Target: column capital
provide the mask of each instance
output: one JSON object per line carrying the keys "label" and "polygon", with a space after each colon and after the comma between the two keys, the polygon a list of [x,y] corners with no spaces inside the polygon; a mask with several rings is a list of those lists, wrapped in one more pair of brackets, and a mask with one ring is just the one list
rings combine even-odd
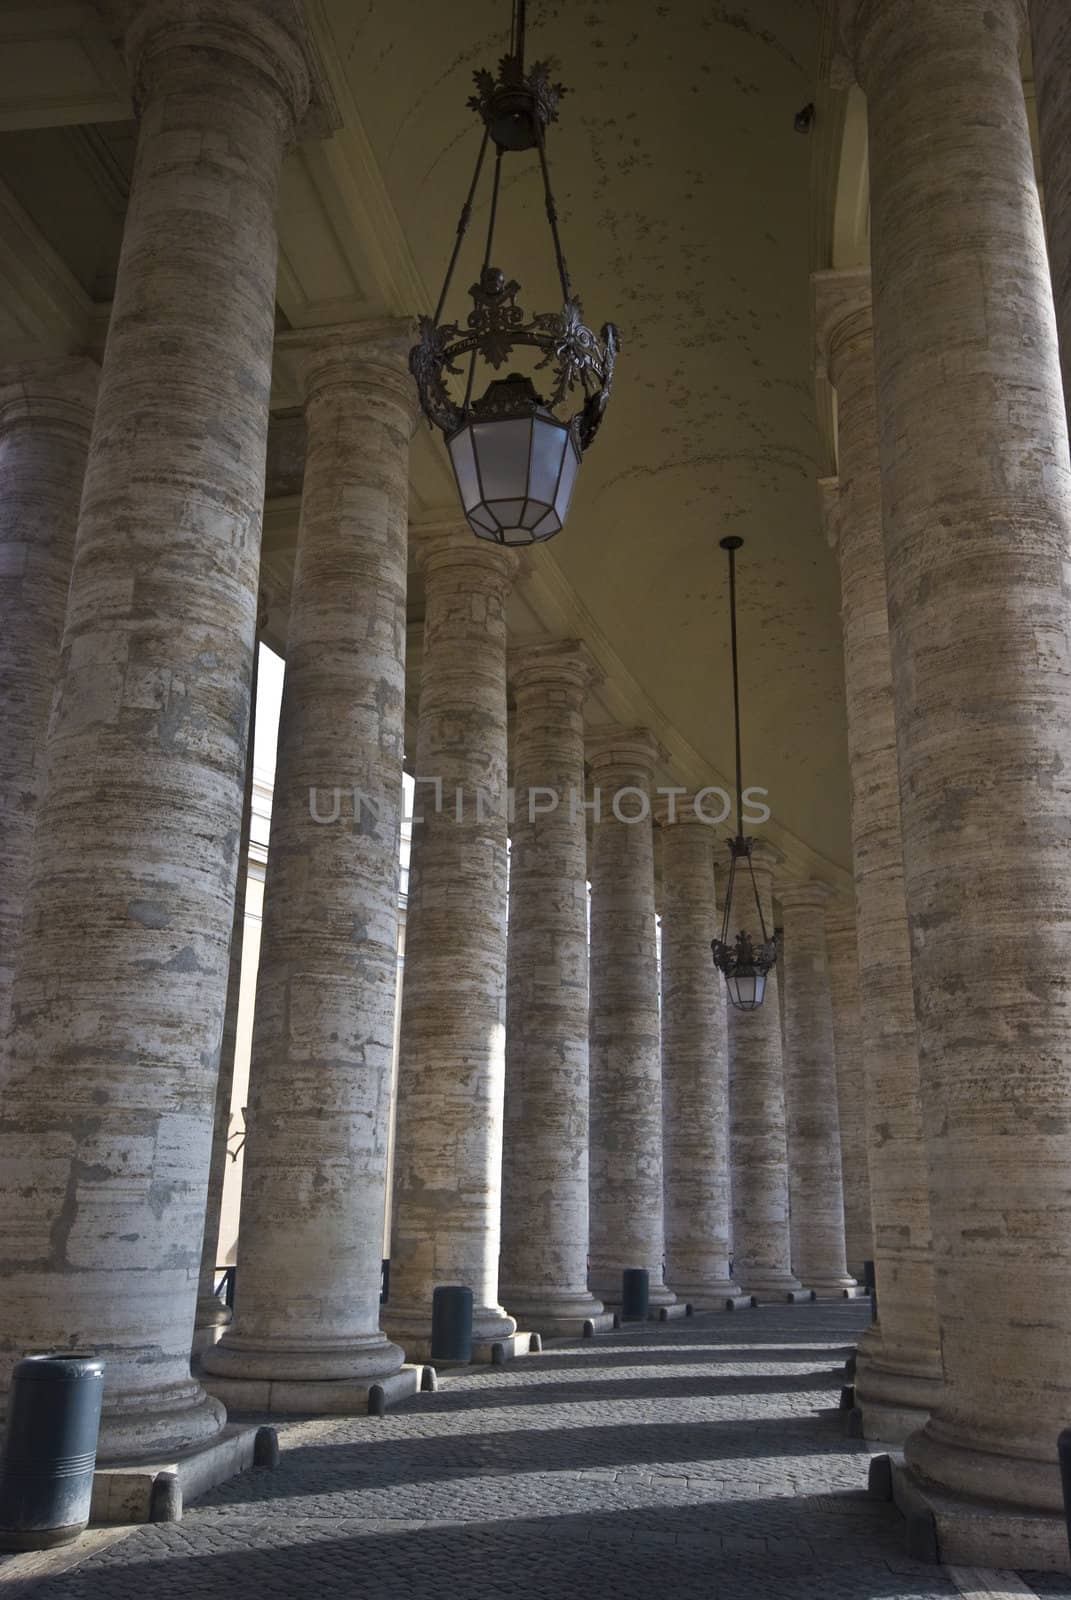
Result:
{"label": "column capital", "polygon": [[41,426],[75,427],[87,431],[91,428],[99,378],[99,367],[90,357],[77,357],[18,362],[0,366],[0,433],[20,423],[28,422]]}
{"label": "column capital", "polygon": [[515,551],[477,537],[460,515],[456,519],[435,523],[410,525],[410,547],[420,567],[428,575],[452,568],[465,569],[474,588],[484,588],[490,591],[500,587],[507,594],[518,573],[521,560]]}
{"label": "column capital", "polygon": [[378,318],[278,334],[275,344],[277,354],[292,360],[301,386],[305,406],[326,397],[339,402],[373,391],[403,407],[413,428],[418,414],[418,399],[408,366],[408,355],[415,333],[415,323],[410,318]]}
{"label": "column capital", "polygon": [[284,107],[282,133],[285,144],[295,137],[327,138],[342,123],[314,38],[299,0],[106,0],[104,11],[113,33],[122,40],[138,116],[156,91],[169,84],[178,72],[196,87],[196,72],[191,72],[187,52],[196,51],[203,59],[210,53],[226,57],[231,73],[238,62],[274,83]]}
{"label": "column capital", "polygon": [[788,883],[777,886],[776,897],[783,909],[795,910],[802,909],[811,909],[824,911],[835,893],[831,886],[819,880],[812,880],[802,883]]}
{"label": "column capital", "polygon": [[589,730],[586,736],[586,756],[594,776],[599,777],[613,771],[640,776],[649,785],[655,765],[666,759],[666,752],[650,730],[642,726],[624,727],[612,724],[603,724]]}
{"label": "column capital", "polygon": [[523,645],[510,650],[507,659],[508,680],[515,690],[544,685],[549,688],[573,687],[583,696],[604,676],[586,644],[577,639],[554,639]]}
{"label": "column capital", "polygon": [[703,829],[709,834],[712,846],[718,838],[718,825],[702,815],[702,806],[696,807],[697,796],[705,791],[688,791],[681,793],[660,795],[653,801],[653,814],[656,822],[662,830],[669,832],[677,828]]}
{"label": "column capital", "polygon": [[826,270],[813,273],[811,279],[816,350],[819,371],[825,371],[834,387],[838,387],[838,377],[844,357],[860,341],[873,339],[873,316],[871,275],[868,267],[840,270]]}
{"label": "column capital", "polygon": [[772,874],[786,859],[784,853],[768,840],[760,838],[753,842],[751,852],[751,860],[753,868]]}

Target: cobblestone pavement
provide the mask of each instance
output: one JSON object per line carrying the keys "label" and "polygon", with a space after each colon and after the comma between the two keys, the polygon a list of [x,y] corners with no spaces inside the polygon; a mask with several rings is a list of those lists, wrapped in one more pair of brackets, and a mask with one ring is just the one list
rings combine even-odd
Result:
{"label": "cobblestone pavement", "polygon": [[[776,1307],[643,1326],[592,1341],[556,1345],[541,1356],[449,1376],[438,1393],[417,1396],[380,1418],[301,1422],[283,1429],[281,1467],[236,1478],[190,1508],[181,1523],[143,1527],[61,1575],[0,1587],[5,1600],[25,1591],[37,1600],[305,1600],[443,1600],[579,1600],[583,1596],[671,1592],[675,1600],[930,1600],[964,1593],[948,1572],[908,1560],[896,1510],[866,1498],[867,1448],[842,1436],[837,1410],[843,1360],[869,1313],[865,1303]],[[1048,1577],[1033,1592],[1071,1597],[1071,1580]]]}

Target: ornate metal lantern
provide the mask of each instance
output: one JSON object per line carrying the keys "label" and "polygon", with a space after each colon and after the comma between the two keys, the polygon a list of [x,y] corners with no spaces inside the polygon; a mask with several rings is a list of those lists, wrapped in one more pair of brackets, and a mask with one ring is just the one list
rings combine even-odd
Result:
{"label": "ornate metal lantern", "polygon": [[[739,1010],[754,1010],[764,1002],[767,976],[777,961],[777,948],[773,931],[766,928],[751,861],[753,840],[743,834],[742,811],[742,779],[735,576],[735,552],[744,544],[740,537],[727,537],[719,543],[728,553],[736,773],[737,833],[729,843],[731,864],[724,906],[721,937],[712,941],[713,964],[724,975],[729,1002]],[[739,864],[746,860],[757,921],[758,939],[745,929],[738,930],[735,941],[730,941]]]}
{"label": "ornate metal lantern", "polygon": [[[497,79],[484,69],[475,74],[477,92],[468,103],[483,120],[484,133],[435,316],[420,318],[420,338],[409,357],[425,417],[444,433],[466,519],[476,536],[506,545],[523,545],[552,538],[565,523],[582,455],[596,435],[609,398],[618,346],[617,329],[608,322],[597,337],[584,323],[580,300],[572,291],[560,239],[546,153],[545,130],[555,118],[563,87],[550,81],[550,62],[536,62],[526,73],[524,61],[525,2],[514,0],[510,53],[500,61]],[[563,298],[562,310],[529,316],[517,302],[520,284],[491,263],[504,154],[531,151],[538,152],[546,209]],[[441,320],[490,142],[496,147],[487,236],[480,275],[469,291],[474,306],[463,326]],[[538,391],[532,374],[506,369],[526,347],[540,357],[531,373],[547,371],[547,395]],[[473,397],[479,362],[496,374],[478,399]],[[464,380],[463,399],[454,399],[447,385],[447,374]],[[558,416],[575,390],[581,403],[571,416]]]}

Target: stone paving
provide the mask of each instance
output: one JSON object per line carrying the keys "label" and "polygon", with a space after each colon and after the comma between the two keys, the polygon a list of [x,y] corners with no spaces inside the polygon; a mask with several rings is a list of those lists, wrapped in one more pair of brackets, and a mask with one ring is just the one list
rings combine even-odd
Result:
{"label": "stone paving", "polygon": [[[843,1360],[869,1313],[865,1303],[826,1304],[705,1315],[555,1347],[502,1369],[464,1370],[378,1419],[316,1420],[284,1428],[280,1469],[246,1473],[189,1508],[182,1523],[141,1527],[60,1575],[11,1584],[0,1564],[0,1593],[52,1600],[249,1600],[374,1597],[378,1600],[566,1600],[671,1589],[676,1600],[935,1600],[946,1596],[1006,1592],[967,1586],[954,1574],[907,1559],[899,1514],[865,1495],[868,1449],[842,1435],[837,1409]],[[1020,1581],[1010,1592],[1071,1597],[1071,1579],[1047,1576]]]}

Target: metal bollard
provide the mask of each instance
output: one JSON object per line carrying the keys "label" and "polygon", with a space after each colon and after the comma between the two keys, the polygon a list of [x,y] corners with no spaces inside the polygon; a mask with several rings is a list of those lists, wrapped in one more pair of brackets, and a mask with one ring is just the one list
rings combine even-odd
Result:
{"label": "metal bollard", "polygon": [[645,1269],[632,1268],[622,1270],[621,1322],[638,1321],[645,1321],[648,1315],[649,1299],[649,1272]]}
{"label": "metal bollard", "polygon": [[1062,1430],[1058,1437],[1057,1445],[1063,1497],[1065,1521],[1069,1546],[1071,1552],[1071,1428]]}
{"label": "metal bollard", "polygon": [[89,1522],[103,1388],[104,1362],[93,1355],[59,1356],[43,1355],[25,1357],[14,1366],[9,1397],[8,1418],[0,1469],[0,1548],[11,1550],[43,1549],[75,1540]]}
{"label": "metal bollard", "polygon": [[473,1291],[468,1286],[439,1286],[433,1292],[431,1346],[430,1357],[432,1361],[449,1361],[470,1364],[472,1356]]}

